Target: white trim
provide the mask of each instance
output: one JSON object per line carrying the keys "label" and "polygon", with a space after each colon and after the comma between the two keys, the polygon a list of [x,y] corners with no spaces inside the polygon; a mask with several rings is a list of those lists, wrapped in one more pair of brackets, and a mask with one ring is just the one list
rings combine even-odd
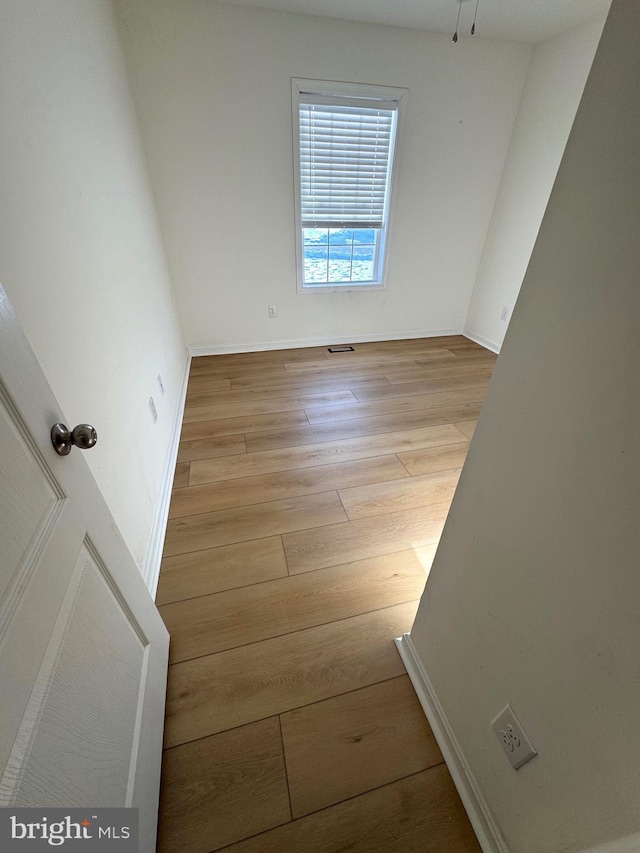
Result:
{"label": "white trim", "polygon": [[374,334],[367,334],[348,337],[344,336],[258,342],[220,346],[210,345],[192,345],[188,347],[189,353],[192,357],[211,355],[266,351],[295,348],[326,346],[396,340],[429,338],[464,334],[459,327],[458,328],[426,331],[422,330],[412,330],[404,332],[393,332]]}
{"label": "white trim", "polygon": [[362,284],[348,283],[343,285],[311,284],[306,284],[300,289],[298,289],[298,294],[302,295],[322,293],[338,293],[351,292],[374,291],[382,291],[387,289],[385,284],[376,284],[370,283]]}
{"label": "white trim", "polygon": [[480,790],[426,672],[413,645],[410,634],[405,634],[400,638],[394,640],[413,686],[434,734],[483,852],[484,853],[509,853],[509,850]]}
{"label": "white trim", "polygon": [[374,100],[387,99],[391,101],[398,101],[408,93],[408,89],[404,87],[371,84],[349,81],[323,80],[311,78],[303,78],[293,77],[291,86],[295,85],[297,92],[304,95],[310,94],[332,96],[332,95],[349,96],[357,94],[364,98],[369,98]]}
{"label": "white trim", "polygon": [[478,344],[492,351],[497,354],[499,354],[501,350],[501,345],[493,341],[466,327],[462,331],[463,335]]}
{"label": "white trim", "polygon": [[155,599],[159,578],[163,547],[167,524],[181,430],[184,412],[191,360],[191,354],[188,353],[173,426],[161,481],[160,491],[143,573],[145,583],[153,599]]}

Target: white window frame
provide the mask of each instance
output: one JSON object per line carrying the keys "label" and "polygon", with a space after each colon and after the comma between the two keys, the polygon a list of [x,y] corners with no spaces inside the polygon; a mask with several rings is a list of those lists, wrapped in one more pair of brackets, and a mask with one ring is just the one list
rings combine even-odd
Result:
{"label": "white window frame", "polygon": [[[397,155],[407,93],[406,88],[299,78],[292,78],[293,157],[294,167],[295,223],[296,247],[296,268],[297,290],[298,294],[376,291],[386,289],[386,274],[388,255],[388,245],[394,198],[394,184],[398,160]],[[299,105],[305,94],[345,97],[350,97],[397,102],[393,149],[389,169],[389,180],[386,198],[385,223],[379,234],[373,268],[379,272],[377,282],[359,284],[354,282],[329,284],[304,283],[304,257],[303,234],[300,204],[300,136]]]}

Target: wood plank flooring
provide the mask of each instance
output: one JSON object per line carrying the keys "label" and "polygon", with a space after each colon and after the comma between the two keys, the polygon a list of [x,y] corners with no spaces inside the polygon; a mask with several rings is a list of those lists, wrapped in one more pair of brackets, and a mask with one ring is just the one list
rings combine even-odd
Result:
{"label": "wood plank flooring", "polygon": [[354,345],[354,352],[333,354],[320,347],[193,359],[157,601],[172,638],[168,688],[158,853],[274,853],[335,853],[348,849],[357,853],[478,853],[479,847],[392,640],[410,629],[497,357],[461,336]]}

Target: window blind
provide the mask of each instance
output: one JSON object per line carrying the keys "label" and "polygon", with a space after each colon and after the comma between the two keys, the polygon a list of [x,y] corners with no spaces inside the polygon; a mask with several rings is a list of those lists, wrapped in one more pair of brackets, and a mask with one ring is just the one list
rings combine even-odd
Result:
{"label": "window blind", "polygon": [[303,228],[381,228],[385,226],[386,199],[388,190],[398,103],[394,101],[302,95],[299,105],[301,219]]}

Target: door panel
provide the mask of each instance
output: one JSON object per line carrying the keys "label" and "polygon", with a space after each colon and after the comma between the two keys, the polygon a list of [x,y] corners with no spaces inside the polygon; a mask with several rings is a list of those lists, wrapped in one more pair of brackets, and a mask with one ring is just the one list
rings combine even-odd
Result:
{"label": "door panel", "polygon": [[0,612],[11,587],[22,586],[33,564],[41,532],[46,533],[47,525],[61,496],[56,494],[47,474],[42,468],[25,439],[28,435],[15,412],[10,411],[7,392],[0,385],[0,481],[2,485],[0,492],[0,542],[2,546],[2,559],[0,563]]}
{"label": "door panel", "polygon": [[61,807],[80,800],[105,806],[131,805],[136,756],[139,697],[144,685],[148,644],[140,628],[113,591],[105,568],[93,554],[90,543],[84,542],[47,648],[10,763],[15,784],[11,804],[38,806],[44,802]]}
{"label": "door panel", "polygon": [[80,450],[74,448],[68,457],[58,457],[50,443],[51,424],[66,421],[0,286],[0,805],[79,807],[133,806],[139,809],[140,853],[153,853],[155,845],[169,639],[165,627]]}

